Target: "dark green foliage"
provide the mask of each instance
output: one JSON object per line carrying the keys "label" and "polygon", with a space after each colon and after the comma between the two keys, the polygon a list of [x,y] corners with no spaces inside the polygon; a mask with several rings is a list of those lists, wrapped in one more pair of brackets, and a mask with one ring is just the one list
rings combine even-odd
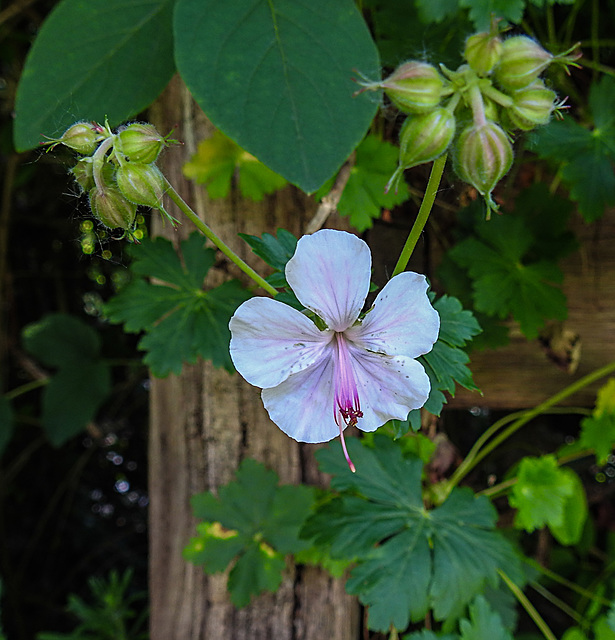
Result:
{"label": "dark green foliage", "polygon": [[[95,577],[89,579],[89,586],[95,602],[91,605],[77,595],[70,595],[67,610],[80,620],[80,625],[70,634],[45,632],[37,635],[37,640],[144,640],[149,636],[145,628],[148,613],[144,608],[145,593],[131,593],[132,572],[128,570],[121,576],[115,571],[111,572],[107,580]],[[140,614],[135,610],[134,603],[139,603]]]}
{"label": "dark green foliage", "polygon": [[[163,377],[172,372],[179,375],[184,362],[194,363],[199,356],[213,361],[214,366],[233,370],[228,351],[230,336],[227,323],[238,306],[251,296],[236,280],[226,282],[210,290],[203,290],[203,281],[215,259],[215,250],[204,248],[205,240],[197,231],[181,243],[179,256],[169,241],[159,238],[134,245],[131,250],[134,260],[131,270],[136,277],[116,296],[109,301],[105,308],[110,322],[123,323],[127,332],[146,331],[138,347],[147,352],[143,361],[150,366],[155,376]],[[152,277],[166,284],[155,284],[143,279]]]}
{"label": "dark green foliage", "polygon": [[278,485],[278,475],[253,459],[245,459],[236,473],[236,479],[220,488],[217,497],[210,493],[195,494],[192,501],[195,516],[204,521],[197,526],[198,536],[192,539],[184,551],[184,557],[195,564],[202,565],[205,571],[210,574],[224,570],[231,561],[236,561],[229,575],[228,587],[233,603],[239,607],[247,605],[252,597],[264,591],[276,591],[282,579],[282,572],[285,566],[284,555],[307,549],[309,545],[298,537],[299,530],[310,513],[314,499],[313,490],[304,486]]}
{"label": "dark green foliage", "polygon": [[136,115],[153,101],[165,87],[174,72],[173,47],[171,21],[173,4],[170,0],[62,0],[45,22],[28,56],[17,92],[14,137],[17,150],[31,149],[44,141],[43,136],[57,137],[77,120],[109,121],[112,126]]}
{"label": "dark green foliage", "polygon": [[576,201],[586,221],[590,222],[602,217],[605,208],[615,204],[615,174],[612,169],[615,158],[615,114],[613,107],[615,100],[615,79],[605,75],[600,81],[592,83],[589,94],[589,105],[592,117],[592,127],[588,128],[568,117],[561,121],[555,120],[545,127],[537,130],[533,136],[533,148],[540,157],[561,163],[561,177],[570,190],[570,197]]}
{"label": "dark green foliage", "polygon": [[56,370],[43,390],[42,409],[42,422],[50,442],[58,447],[83,430],[92,419],[110,391],[111,382],[109,368],[100,358],[100,338],[97,332],[78,318],[62,314],[53,314],[24,328],[23,341],[25,349],[40,360],[44,365]]}
{"label": "dark green foliage", "polygon": [[339,446],[333,446],[317,453],[322,472],[334,474],[331,487],[341,492],[339,497],[325,504],[307,523],[303,533],[321,543],[330,544],[333,556],[355,556],[359,561],[347,584],[347,591],[356,594],[369,608],[369,627],[376,630],[387,630],[392,623],[397,629],[404,629],[410,621],[419,621],[431,609],[436,620],[443,620],[460,615],[465,605],[483,588],[486,581],[497,582],[497,569],[505,566],[508,573],[518,573],[516,557],[511,547],[495,530],[496,512],[486,498],[476,498],[469,489],[455,489],[443,504],[429,511],[424,507],[421,489],[422,462],[414,456],[403,456],[399,447],[387,437],[375,435],[373,448],[367,448],[355,439],[347,439],[348,449],[357,469],[356,475],[348,469]]}
{"label": "dark green foliage", "polygon": [[572,236],[564,227],[571,208],[570,204],[550,195],[544,186],[536,185],[519,196],[514,211],[488,220],[474,221],[468,228],[473,230],[447,254],[451,259],[466,270],[470,278],[474,309],[489,316],[504,319],[511,315],[519,322],[522,332],[530,339],[535,338],[547,319],[564,320],[567,314],[566,299],[559,286],[563,276],[557,265],[557,260],[575,248],[576,244]]}
{"label": "dark green foliage", "polygon": [[238,144],[285,178],[307,192],[314,192],[337,170],[363,137],[376,111],[377,101],[366,95],[354,97],[353,69],[368,74],[379,70],[378,53],[361,16],[352,0],[314,0],[308,4],[295,0],[281,0],[267,3],[260,0],[236,0],[230,4],[210,0],[178,0],[175,11],[176,57],[178,68],[195,99],[214,124]]}

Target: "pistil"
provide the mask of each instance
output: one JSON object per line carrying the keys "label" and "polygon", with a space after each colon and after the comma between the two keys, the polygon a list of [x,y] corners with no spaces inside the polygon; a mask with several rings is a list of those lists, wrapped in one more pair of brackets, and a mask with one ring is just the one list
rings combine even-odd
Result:
{"label": "pistil", "polygon": [[335,348],[334,369],[335,388],[334,415],[336,423],[340,430],[340,438],[345,457],[351,471],[355,473],[356,469],[349,456],[343,433],[345,426],[356,426],[358,418],[363,416],[360,406],[359,396],[347,343],[343,333],[335,332]]}

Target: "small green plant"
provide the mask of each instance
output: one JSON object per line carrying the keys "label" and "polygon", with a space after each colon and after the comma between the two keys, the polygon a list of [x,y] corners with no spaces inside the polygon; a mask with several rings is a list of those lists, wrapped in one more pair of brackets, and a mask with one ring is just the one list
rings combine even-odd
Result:
{"label": "small green plant", "polygon": [[75,594],[70,595],[67,610],[80,620],[80,624],[69,634],[49,632],[44,632],[37,635],[37,640],[140,640],[148,637],[146,626],[148,612],[144,605],[146,594],[142,592],[131,593],[130,587],[133,573],[131,569],[127,569],[121,576],[116,571],[112,571],[107,579],[92,576],[88,582],[94,600],[93,604],[89,604]]}

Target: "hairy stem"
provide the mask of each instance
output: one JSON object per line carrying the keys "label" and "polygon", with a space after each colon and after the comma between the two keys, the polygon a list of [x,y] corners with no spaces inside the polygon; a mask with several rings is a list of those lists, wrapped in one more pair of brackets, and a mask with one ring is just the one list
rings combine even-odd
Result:
{"label": "hairy stem", "polygon": [[169,197],[195,226],[198,230],[214,244],[217,248],[263,289],[275,297],[278,291],[248,265],[227,245],[201,220],[175,190],[165,177],[166,187],[166,193]]}

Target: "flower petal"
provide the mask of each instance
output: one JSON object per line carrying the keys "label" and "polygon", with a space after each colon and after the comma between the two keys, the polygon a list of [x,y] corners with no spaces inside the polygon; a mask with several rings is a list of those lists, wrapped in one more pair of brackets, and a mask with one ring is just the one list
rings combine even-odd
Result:
{"label": "flower petal", "polygon": [[428,399],[430,388],[430,381],[422,365],[415,360],[404,356],[389,357],[380,354],[364,352],[354,356],[355,373],[363,417],[358,420],[357,427],[364,431],[373,431],[391,419],[405,420],[411,410],[422,407]]}
{"label": "flower petal", "polygon": [[287,280],[293,291],[302,304],[319,315],[332,331],[343,331],[352,325],[358,317],[368,293],[371,273],[371,253],[366,243],[359,238],[347,232],[325,229],[308,236],[303,236],[298,242],[295,254],[287,263],[285,272]]}
{"label": "flower petal", "polygon": [[229,326],[232,336],[230,343],[230,356],[237,370],[249,383],[262,388],[275,387],[291,375],[312,365],[323,357],[323,352],[334,334],[329,331],[321,331],[302,313],[283,303],[264,297],[255,297],[240,305],[230,321]]}
{"label": "flower petal", "polygon": [[348,329],[345,333],[348,339],[368,350],[393,355],[402,355],[414,358],[429,352],[438,338],[440,319],[438,313],[432,306],[427,295],[428,284],[424,276],[413,272],[404,272],[391,279],[379,293],[373,306],[364,318],[361,324]]}
{"label": "flower petal", "polygon": [[339,426],[335,423],[334,412],[333,362],[331,349],[327,349],[321,360],[315,365],[289,377],[275,388],[263,389],[262,399],[272,421],[285,433],[297,441],[311,443],[326,442],[339,435]]}

